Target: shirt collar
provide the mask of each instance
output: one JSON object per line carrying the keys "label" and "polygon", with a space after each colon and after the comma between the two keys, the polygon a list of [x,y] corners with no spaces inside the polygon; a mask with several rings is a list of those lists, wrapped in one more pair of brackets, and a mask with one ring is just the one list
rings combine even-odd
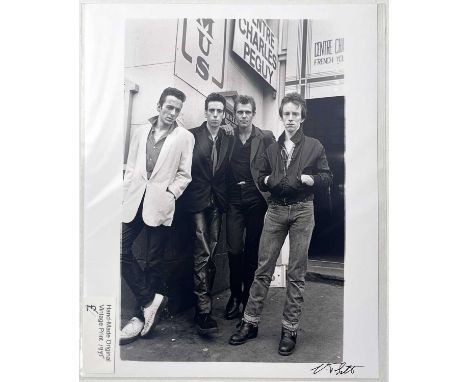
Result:
{"label": "shirt collar", "polygon": [[[203,131],[204,130],[206,135],[210,141],[213,141],[213,137],[207,125],[207,121],[204,121],[202,124],[203,128],[204,127]],[[216,136],[214,140],[215,141],[217,141],[219,137],[222,130],[221,127],[220,127]]]}
{"label": "shirt collar", "polygon": [[[303,139],[304,135],[302,128],[302,125],[291,138],[291,141],[296,145]],[[283,132],[278,139],[278,143],[281,145],[284,145],[285,137],[285,133],[283,130]]]}
{"label": "shirt collar", "polygon": [[[148,119],[148,121],[152,124],[151,131],[154,132],[154,130],[157,125],[158,117],[160,116],[155,116]],[[167,134],[169,134],[177,127],[178,127],[177,121],[174,121],[171,127],[168,129]]]}
{"label": "shirt collar", "polygon": [[[249,137],[246,142],[250,140],[255,136],[258,135],[258,130],[252,123],[252,128],[251,133]],[[239,138],[239,128],[236,128],[234,132],[236,137]]]}

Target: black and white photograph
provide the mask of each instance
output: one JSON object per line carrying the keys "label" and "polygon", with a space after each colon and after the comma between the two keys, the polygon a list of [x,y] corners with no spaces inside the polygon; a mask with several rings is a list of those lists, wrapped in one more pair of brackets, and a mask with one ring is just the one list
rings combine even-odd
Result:
{"label": "black and white photograph", "polygon": [[385,254],[385,242],[379,239],[379,212],[385,204],[385,195],[379,194],[379,166],[385,162],[385,148],[378,133],[378,51],[378,20],[385,20],[385,9],[372,5],[258,7],[248,12],[241,6],[192,6],[192,10],[175,5],[86,4],[83,9],[84,163],[84,223],[82,335],[82,373],[88,376],[205,378],[378,378],[386,350],[379,342],[379,320],[385,301],[379,300],[379,274]]}
{"label": "black and white photograph", "polygon": [[[344,99],[342,88],[344,76],[340,63],[344,60],[344,40],[325,22],[315,24],[313,20],[212,19],[132,20],[127,22],[125,77],[128,125],[125,164],[122,239],[122,321],[127,323],[121,332],[120,343],[130,345],[121,348],[121,359],[171,361],[257,361],[276,362],[280,359],[273,344],[281,336],[283,344],[279,354],[292,355],[298,335],[303,349],[287,361],[303,362],[314,359],[338,363],[342,361],[344,233]],[[229,346],[226,333],[238,331],[229,343],[239,345],[257,335],[258,325],[261,337],[245,346]],[[191,133],[164,140],[171,134],[184,127]],[[160,326],[155,324],[153,316],[167,316]],[[232,39],[235,49],[226,52],[225,44]],[[299,321],[303,315],[307,329],[300,328]],[[260,314],[264,305],[266,310],[260,326]],[[160,46],[158,50],[147,49],[149,44]],[[176,51],[176,62],[167,64]],[[306,296],[310,310],[302,306]],[[319,327],[326,322],[328,330]],[[312,34],[321,40],[311,40]]]}
{"label": "black and white photograph", "polygon": [[24,0],[4,3],[0,27],[3,52],[2,145],[2,278],[3,335],[2,380],[9,381],[318,381],[464,381],[466,350],[466,215],[466,93],[468,77],[464,75],[467,2],[462,0],[401,2],[384,0],[202,0]]}

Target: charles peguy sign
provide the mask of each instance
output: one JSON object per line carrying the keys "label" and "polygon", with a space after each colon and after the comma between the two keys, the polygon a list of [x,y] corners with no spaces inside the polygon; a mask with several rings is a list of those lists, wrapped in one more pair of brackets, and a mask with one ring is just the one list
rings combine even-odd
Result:
{"label": "charles peguy sign", "polygon": [[248,64],[275,90],[277,90],[278,70],[279,66],[277,53],[278,45],[278,40],[269,27],[264,19],[235,19],[235,25],[233,47],[233,51],[243,60]]}

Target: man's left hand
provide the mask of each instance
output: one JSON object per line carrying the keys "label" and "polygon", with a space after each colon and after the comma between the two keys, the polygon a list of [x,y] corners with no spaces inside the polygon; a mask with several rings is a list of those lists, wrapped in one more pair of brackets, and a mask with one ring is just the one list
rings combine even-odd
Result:
{"label": "man's left hand", "polygon": [[232,136],[234,135],[234,128],[229,124],[225,125],[221,125],[220,128],[222,128],[224,130],[227,135]]}
{"label": "man's left hand", "polygon": [[307,185],[309,186],[313,186],[314,184],[314,180],[312,176],[308,175],[301,175],[300,179],[302,183]]}

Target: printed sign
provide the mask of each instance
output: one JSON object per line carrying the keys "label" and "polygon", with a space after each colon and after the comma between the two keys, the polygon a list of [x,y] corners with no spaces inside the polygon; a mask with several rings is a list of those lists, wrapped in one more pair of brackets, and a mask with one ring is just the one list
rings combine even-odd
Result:
{"label": "printed sign", "polygon": [[247,63],[272,87],[277,91],[278,73],[278,69],[279,65],[277,52],[278,46],[278,40],[269,27],[264,19],[237,19],[235,23],[233,51]]}
{"label": "printed sign", "polygon": [[338,65],[344,61],[344,38],[336,38],[320,41],[313,41],[314,56],[313,63],[314,66],[317,67],[325,65]]}
{"label": "printed sign", "polygon": [[285,93],[296,91],[301,93],[307,99],[315,98],[332,97],[344,94],[344,75],[345,41],[339,24],[333,23],[327,20],[288,20],[288,38]]}
{"label": "printed sign", "polygon": [[226,20],[202,19],[183,19],[179,21],[179,29],[177,40],[176,62],[175,67],[175,75],[183,80],[206,96],[213,91],[223,91],[225,84],[225,60]]}

